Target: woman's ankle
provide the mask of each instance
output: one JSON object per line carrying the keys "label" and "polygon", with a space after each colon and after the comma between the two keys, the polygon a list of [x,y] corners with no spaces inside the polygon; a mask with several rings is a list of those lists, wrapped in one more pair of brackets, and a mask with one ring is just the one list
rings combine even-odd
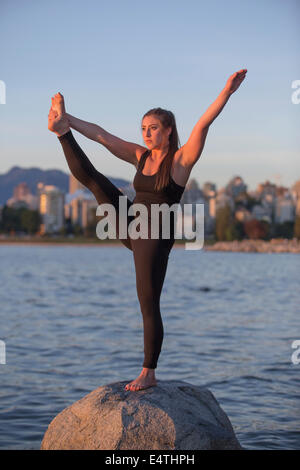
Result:
{"label": "woman's ankle", "polygon": [[65,128],[67,129],[61,130],[60,132],[56,132],[54,133],[58,136],[56,137],[61,137],[63,135],[67,133],[72,129],[69,128]]}
{"label": "woman's ankle", "polygon": [[144,375],[153,375],[154,377],[155,373],[155,369],[144,367],[143,366],[142,373]]}

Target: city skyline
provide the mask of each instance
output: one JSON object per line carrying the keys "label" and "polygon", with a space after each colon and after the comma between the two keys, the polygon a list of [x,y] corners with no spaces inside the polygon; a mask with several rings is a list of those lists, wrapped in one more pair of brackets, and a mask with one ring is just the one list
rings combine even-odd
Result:
{"label": "city skyline", "polygon": [[[300,169],[295,168],[295,175],[275,172],[270,174],[266,171],[264,175],[256,176],[256,173],[249,177],[249,190],[254,191],[259,184],[268,181],[279,186],[292,187],[298,180],[300,176]],[[214,182],[220,188],[225,187],[229,180],[238,176],[245,180],[247,176],[242,176],[247,171],[242,169],[239,173],[237,172],[231,174],[227,173],[226,176],[217,175],[212,172],[207,172],[207,175],[202,175],[197,170],[201,165],[202,156],[200,159],[192,170],[187,185],[193,178],[199,181],[201,186],[208,181]],[[127,165],[128,169],[128,173],[121,169],[125,163],[115,157],[120,163],[120,170],[115,170],[115,174],[109,173],[109,169],[107,166],[107,171],[100,168],[95,158],[88,155],[94,166],[109,178],[124,179],[132,182],[134,178],[135,168],[129,168],[133,165]],[[67,174],[68,174],[69,170],[68,166],[64,162],[61,166],[43,165],[33,164],[29,166],[25,166],[20,162],[15,162],[2,171],[0,175],[1,176],[11,171],[15,166],[25,170],[29,170],[34,168],[38,168],[42,170],[60,170]],[[77,135],[76,139],[79,141],[80,138],[85,139],[80,134],[72,130]],[[113,156],[104,148],[103,153]],[[208,162],[207,166],[209,167],[210,163]],[[82,146],[84,149],[84,142]]]}
{"label": "city skyline", "polygon": [[[210,183],[216,186],[217,191],[224,189],[236,178],[241,178],[245,183],[247,188],[247,192],[256,192],[259,186],[265,184],[272,184],[280,188],[280,187],[285,188],[290,190],[295,184],[299,183],[300,177],[295,176],[294,180],[291,185],[286,185],[282,184],[282,180],[281,175],[275,175],[274,180],[271,178],[261,179],[257,181],[255,187],[251,187],[245,179],[239,174],[235,174],[230,176],[228,180],[225,181],[223,185],[216,184],[216,181],[205,179],[207,180],[200,181],[198,177],[191,175],[186,185],[187,187],[195,181],[201,189],[206,184]],[[19,167],[20,169],[25,170],[37,169],[42,170],[56,170],[63,171],[69,178],[73,176],[68,170],[63,170],[59,168],[47,168],[45,169],[37,167],[28,167],[30,168]],[[111,175],[107,175],[108,178],[113,179],[120,179],[126,181],[129,185],[133,186],[133,181],[124,176],[119,177]],[[17,165],[15,165],[10,168],[4,173],[0,174],[2,176],[10,172]],[[85,188],[82,184],[78,182],[82,188],[89,192],[88,188]],[[22,183],[21,182],[16,184],[18,185]]]}
{"label": "city skyline", "polygon": [[[203,233],[212,237],[216,230],[219,234],[218,209],[226,210],[227,216],[231,215],[227,223],[231,224],[232,237],[240,237],[242,232],[256,234],[260,231],[261,236],[266,236],[268,231],[281,230],[273,224],[284,224],[282,230],[291,235],[293,230],[295,237],[298,232],[300,209],[300,181],[299,179],[292,189],[277,186],[268,182],[261,183],[255,192],[248,191],[247,184],[239,177],[234,177],[224,189],[217,189],[216,185],[208,182],[200,188],[197,183],[186,189],[183,193],[180,206],[186,208],[177,221],[176,230],[182,231],[181,223],[189,224],[188,232],[195,221],[195,207],[201,205],[201,213],[204,218]],[[0,220],[2,228],[22,225],[33,228],[41,235],[63,231],[70,230],[70,225],[74,224],[84,230],[91,230],[91,224],[96,223],[95,215],[99,207],[95,197],[70,173],[69,178],[69,188],[67,192],[52,184],[37,183],[37,195],[33,196],[29,187],[25,182],[20,183],[13,188],[13,197],[6,201],[5,207],[0,206]],[[121,188],[123,195],[134,202],[135,194],[134,188],[128,185]],[[24,218],[19,221],[20,215],[19,210],[29,210],[40,213],[33,215],[34,219]],[[17,209],[14,219],[10,219],[7,211]],[[270,224],[268,230],[262,223]],[[104,239],[107,238],[107,233],[104,229]],[[237,222],[241,224],[243,228],[236,226]]]}

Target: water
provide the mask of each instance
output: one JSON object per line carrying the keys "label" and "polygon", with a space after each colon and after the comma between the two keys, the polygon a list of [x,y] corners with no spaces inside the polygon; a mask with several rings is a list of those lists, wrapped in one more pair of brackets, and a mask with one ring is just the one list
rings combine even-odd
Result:
{"label": "water", "polygon": [[[2,246],[0,248],[1,272],[1,285],[0,338],[6,342],[6,364],[0,364],[0,449],[39,449],[41,441],[49,423],[59,412],[97,387],[116,381],[133,380],[140,372],[143,360],[142,318],[136,293],[134,264],[132,252],[122,246]],[[230,419],[238,439],[246,449],[300,449],[299,365],[292,363],[292,341],[300,339],[299,316],[299,286],[300,256],[292,254],[233,253],[190,251],[174,247],[170,255],[168,269],[162,293],[161,304],[165,335],[156,373],[158,380],[177,379],[208,387]]]}

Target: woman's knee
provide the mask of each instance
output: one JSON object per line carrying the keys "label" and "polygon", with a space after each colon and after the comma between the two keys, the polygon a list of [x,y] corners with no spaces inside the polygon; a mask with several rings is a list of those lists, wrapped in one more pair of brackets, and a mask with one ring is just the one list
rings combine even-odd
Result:
{"label": "woman's knee", "polygon": [[160,302],[158,296],[154,295],[148,295],[147,293],[139,292],[138,297],[141,309],[143,315],[150,316],[156,315],[160,314]]}

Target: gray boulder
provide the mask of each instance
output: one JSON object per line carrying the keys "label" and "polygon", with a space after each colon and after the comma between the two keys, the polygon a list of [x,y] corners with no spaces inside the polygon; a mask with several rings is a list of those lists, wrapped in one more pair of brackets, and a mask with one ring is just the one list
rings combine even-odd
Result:
{"label": "gray boulder", "polygon": [[177,450],[243,449],[236,438],[233,428],[227,416],[220,406],[211,392],[206,388],[175,380],[167,381],[157,380],[157,386],[138,391],[124,391],[127,381],[112,383],[98,388],[63,410],[53,419],[44,435],[41,446],[41,450]]}

